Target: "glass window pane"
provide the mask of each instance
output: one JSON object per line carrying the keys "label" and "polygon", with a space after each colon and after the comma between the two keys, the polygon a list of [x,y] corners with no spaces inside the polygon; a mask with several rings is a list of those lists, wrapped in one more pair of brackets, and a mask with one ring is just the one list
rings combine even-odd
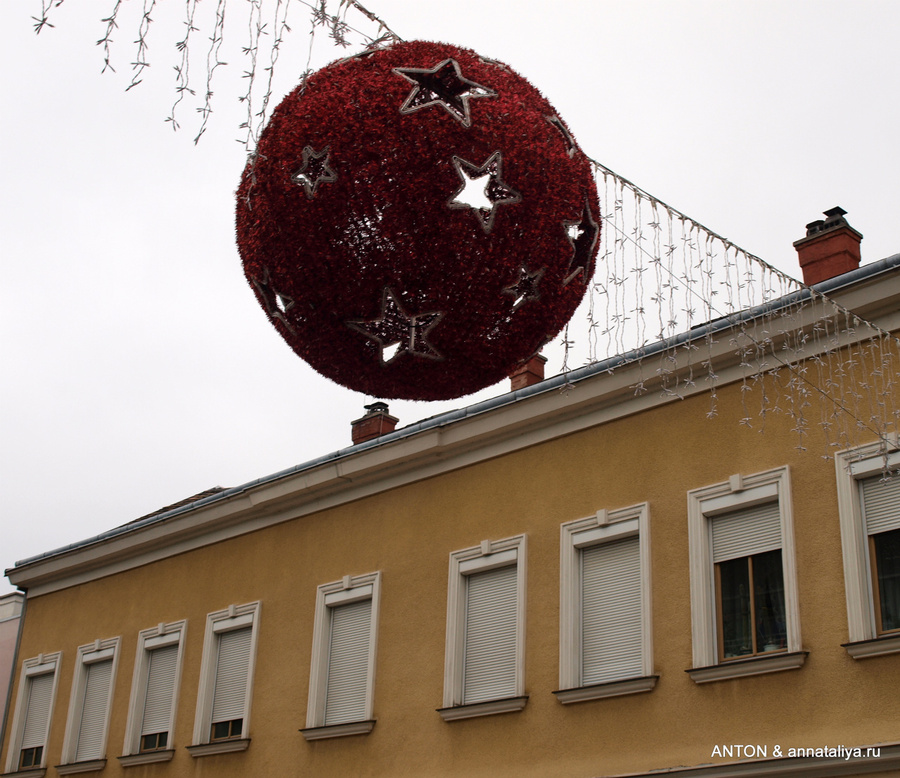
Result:
{"label": "glass window pane", "polygon": [[900,629],[900,529],[873,535],[880,607],[882,631],[887,631]]}
{"label": "glass window pane", "polygon": [[729,560],[718,564],[719,574],[723,652],[723,658],[729,658],[753,653],[751,623],[749,569],[749,557]]}
{"label": "glass window pane", "polygon": [[752,556],[757,649],[759,653],[786,649],[787,644],[783,570],[781,550],[776,550]]}

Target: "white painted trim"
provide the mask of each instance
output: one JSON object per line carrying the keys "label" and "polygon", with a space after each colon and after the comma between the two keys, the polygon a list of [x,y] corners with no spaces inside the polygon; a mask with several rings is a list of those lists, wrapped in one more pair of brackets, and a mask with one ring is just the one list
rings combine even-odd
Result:
{"label": "white painted trim", "polygon": [[352,722],[341,724],[300,729],[300,732],[307,741],[311,741],[336,738],[370,733],[374,728],[375,724],[375,720],[368,720],[364,721]]}
{"label": "white painted trim", "polygon": [[731,660],[707,667],[697,668],[691,668],[686,671],[694,682],[699,684],[709,682],[766,674],[788,670],[798,669],[803,666],[808,652],[801,651],[793,653],[774,653],[760,655],[745,659]]}
{"label": "white painted trim", "polygon": [[[802,651],[799,615],[799,599],[795,559],[792,503],[789,468],[785,466],[748,476],[736,475],[727,481],[688,492],[688,518],[693,667],[702,670],[718,663],[714,575],[713,570],[709,520],[710,516],[759,504],[774,498],[778,500],[781,523],[782,560],[785,591],[785,611],[787,623],[787,653],[792,654]],[[723,664],[736,664],[732,661]]]}
{"label": "white painted trim", "polygon": [[24,734],[26,710],[26,688],[29,684],[28,679],[38,676],[53,673],[53,680],[48,718],[44,738],[44,748],[40,767],[33,770],[22,771],[22,774],[42,775],[47,763],[47,746],[59,679],[59,669],[62,659],[62,652],[58,651],[24,660],[21,669],[15,706],[15,711],[10,729],[6,768],[6,773],[17,773],[21,749],[21,742]]}
{"label": "white painted trim", "polygon": [[879,474],[887,467],[892,469],[900,466],[900,452],[887,449],[884,442],[878,441],[866,445],[840,452],[835,455],[836,482],[843,557],[843,563],[849,638],[850,644],[872,640],[877,637],[867,533],[865,528],[858,480]]}
{"label": "white painted trim", "polygon": [[[239,606],[233,606],[207,615],[192,746],[187,746],[193,756],[202,756],[213,753],[223,753],[235,750],[244,750],[249,743],[250,717],[261,604],[259,600]],[[243,716],[242,738],[233,740],[210,742],[212,709],[215,691],[215,678],[218,640],[217,635],[223,632],[249,626],[246,617],[250,617],[251,640],[247,682]],[[227,747],[244,742],[243,747]]]}
{"label": "white painted trim", "polygon": [[[639,539],[641,587],[641,624],[642,677],[653,676],[653,651],[649,514],[648,502],[612,511],[600,510],[596,515],[562,524],[560,532],[560,638],[559,685],[561,689],[569,690],[582,687],[581,664],[581,585],[579,555],[580,549],[636,535]],[[594,684],[594,688],[609,684]]]}
{"label": "white painted trim", "polygon": [[[301,732],[347,726],[356,722],[347,722],[328,727],[324,727],[327,686],[331,616],[332,607],[368,599],[372,600],[368,654],[367,684],[364,721],[373,720],[375,675],[381,582],[381,571],[362,575],[352,576],[317,587],[307,711],[306,728]],[[306,740],[343,736],[338,734],[309,737],[305,734]],[[348,731],[342,734],[360,734]]]}
{"label": "white painted trim", "polygon": [[166,749],[160,750],[119,756],[118,760],[123,767],[129,767],[171,761],[175,753],[174,749]]}
{"label": "white painted trim", "polygon": [[[464,575],[515,565],[517,594],[516,659],[515,699],[524,695],[524,665],[527,535],[519,535],[513,537],[495,541],[484,540],[480,545],[450,553],[449,569],[443,705],[442,711],[451,708],[476,708],[489,703],[463,706],[462,701],[464,641],[465,597]],[[445,721],[455,717],[440,713]],[[491,711],[474,715],[490,715]]]}
{"label": "white painted trim", "polygon": [[443,720],[447,722],[505,713],[521,711],[526,706],[528,699],[526,695],[517,697],[507,698],[472,704],[441,708],[437,710]]}
{"label": "white painted trim", "polygon": [[[187,625],[186,619],[174,622],[164,623],[139,632],[132,681],[129,708],[123,751],[123,757],[134,755],[147,756],[153,753],[165,753],[165,751],[140,754],[140,742],[148,680],[150,652],[155,649],[178,644],[175,674],[175,684],[169,722],[167,750],[171,750],[174,746],[173,739],[177,706],[179,696],[183,654]],[[142,764],[145,762],[133,760],[127,764]],[[151,761],[166,761],[164,758]]]}
{"label": "white painted trim", "polygon": [[896,634],[892,634],[883,637],[852,643],[843,644],[843,646],[851,657],[855,659],[861,659],[878,656],[900,653],[900,635]]}
{"label": "white painted trim", "polygon": [[215,741],[210,743],[185,746],[193,758],[245,751],[250,745],[250,738],[240,738],[242,739],[225,740]]}
{"label": "white painted trim", "polygon": [[109,686],[105,707],[101,752],[101,756],[89,762],[105,762],[112,702],[114,694],[120,642],[121,637],[114,637],[78,647],[62,751],[61,766],[88,763],[86,759],[76,763],[79,733],[81,727],[88,668],[91,664],[108,659],[112,660]]}
{"label": "white painted trim", "polygon": [[107,761],[104,757],[100,759],[92,760],[56,765],[55,768],[59,775],[67,775],[91,772],[97,772],[105,768]]}
{"label": "white painted trim", "polygon": [[659,676],[652,675],[637,678],[560,690],[553,692],[559,702],[564,705],[592,700],[646,692],[655,688]]}

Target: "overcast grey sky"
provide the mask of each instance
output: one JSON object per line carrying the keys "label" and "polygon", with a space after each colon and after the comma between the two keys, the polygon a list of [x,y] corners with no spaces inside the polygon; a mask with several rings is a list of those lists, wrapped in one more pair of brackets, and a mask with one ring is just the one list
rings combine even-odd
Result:
{"label": "overcast grey sky", "polygon": [[[239,138],[241,65],[235,61],[217,74],[213,120],[199,146],[191,142],[198,123],[189,109],[177,134],[164,121],[174,99],[172,70],[184,3],[159,3],[149,41],[151,65],[141,85],[126,93],[137,25],[141,4],[130,0],[112,52],[117,72],[101,75],[103,18],[114,2],[68,2],[53,12],[54,27],[35,37],[30,16],[39,15],[40,0],[0,3],[0,91],[3,106],[0,211],[0,365],[0,494],[2,501],[1,566],[8,569],[15,561],[86,538],[214,485],[235,486],[349,445],[349,424],[372,399],[334,385],[300,362],[271,328],[244,280],[234,242],[233,196],[246,156]],[[900,252],[899,58],[900,4],[893,0],[790,2],[783,0],[618,0],[458,0],[453,3],[365,0],[402,38],[451,41],[512,65],[548,96],[590,156],[727,238],[792,275],[799,275],[792,243],[823,210],[841,204],[863,239],[863,263]],[[306,65],[307,10],[298,5],[279,68],[278,97],[288,91]],[[401,425],[508,390],[506,382],[473,397],[447,403],[391,402]],[[241,43],[246,2],[229,0],[226,35]]]}

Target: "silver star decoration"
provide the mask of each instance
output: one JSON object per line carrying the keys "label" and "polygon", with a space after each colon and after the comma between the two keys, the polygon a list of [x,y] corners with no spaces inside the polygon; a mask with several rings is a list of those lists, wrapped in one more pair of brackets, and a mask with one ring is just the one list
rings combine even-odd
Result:
{"label": "silver star decoration", "polygon": [[348,326],[362,333],[379,344],[381,360],[383,364],[390,364],[405,353],[416,356],[442,360],[442,355],[428,341],[428,335],[443,316],[443,312],[429,312],[417,314],[408,314],[391,289],[386,287],[383,291],[381,309],[381,314],[377,319],[360,321],[356,320],[345,322]]}
{"label": "silver star decoration", "polygon": [[581,274],[581,283],[587,283],[586,269],[590,262],[599,236],[599,226],[593,219],[588,202],[586,202],[581,216],[578,221],[563,221],[563,228],[567,238],[573,249],[566,275],[562,285],[566,286]]}
{"label": "silver star decoration", "polygon": [[287,317],[287,313],[294,305],[293,299],[276,291],[271,285],[268,269],[264,269],[263,279],[251,278],[252,282],[257,289],[263,300],[265,309],[271,319],[279,319],[288,329],[293,329]]}
{"label": "silver star decoration", "polygon": [[518,277],[515,283],[503,288],[503,293],[508,294],[514,297],[513,311],[518,310],[522,305],[531,300],[536,300],[541,298],[537,288],[545,272],[545,267],[533,272],[529,272],[525,266],[520,266],[518,273]]}
{"label": "silver star decoration", "polygon": [[492,154],[484,164],[479,167],[455,155],[452,160],[462,183],[460,187],[448,201],[448,206],[453,209],[466,208],[472,209],[478,218],[485,233],[489,233],[493,226],[497,206],[521,202],[521,195],[506,184],[502,179],[502,167],[503,163],[501,151]]}
{"label": "silver star decoration", "polygon": [[577,146],[573,137],[568,129],[557,114],[550,116],[545,116],[546,121],[552,126],[559,131],[563,138],[566,148],[567,154],[570,158],[573,157]]}
{"label": "silver star decoration", "polygon": [[466,128],[471,127],[471,118],[469,100],[474,98],[494,97],[498,94],[489,88],[463,77],[457,62],[448,58],[429,69],[419,68],[394,68],[393,72],[413,84],[413,88],[400,109],[401,114],[408,114],[431,105],[438,105],[443,108]]}
{"label": "silver star decoration", "polygon": [[292,181],[303,186],[308,198],[313,198],[320,183],[330,183],[337,180],[337,175],[329,165],[330,147],[326,146],[324,150],[317,152],[310,146],[305,146],[302,153],[302,165],[291,177]]}

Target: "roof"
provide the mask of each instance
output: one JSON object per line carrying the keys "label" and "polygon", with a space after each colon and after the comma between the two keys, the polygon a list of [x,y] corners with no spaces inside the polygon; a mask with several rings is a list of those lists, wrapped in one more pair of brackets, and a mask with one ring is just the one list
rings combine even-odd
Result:
{"label": "roof", "polygon": [[[187,514],[234,499],[239,496],[292,477],[311,472],[330,464],[340,463],[367,452],[414,438],[429,431],[437,430],[523,403],[533,398],[574,386],[606,374],[611,374],[619,368],[679,345],[727,330],[742,321],[746,322],[809,298],[813,292],[805,287],[766,305],[746,310],[739,314],[714,320],[669,339],[552,377],[536,384],[458,409],[430,417],[381,436],[324,455],[281,471],[229,488],[215,487],[92,537],[21,560],[7,574],[16,573],[20,569],[104,543],[147,528],[173,521]],[[820,283],[811,288],[816,292],[831,295],[877,284],[900,269],[900,253]]]}

